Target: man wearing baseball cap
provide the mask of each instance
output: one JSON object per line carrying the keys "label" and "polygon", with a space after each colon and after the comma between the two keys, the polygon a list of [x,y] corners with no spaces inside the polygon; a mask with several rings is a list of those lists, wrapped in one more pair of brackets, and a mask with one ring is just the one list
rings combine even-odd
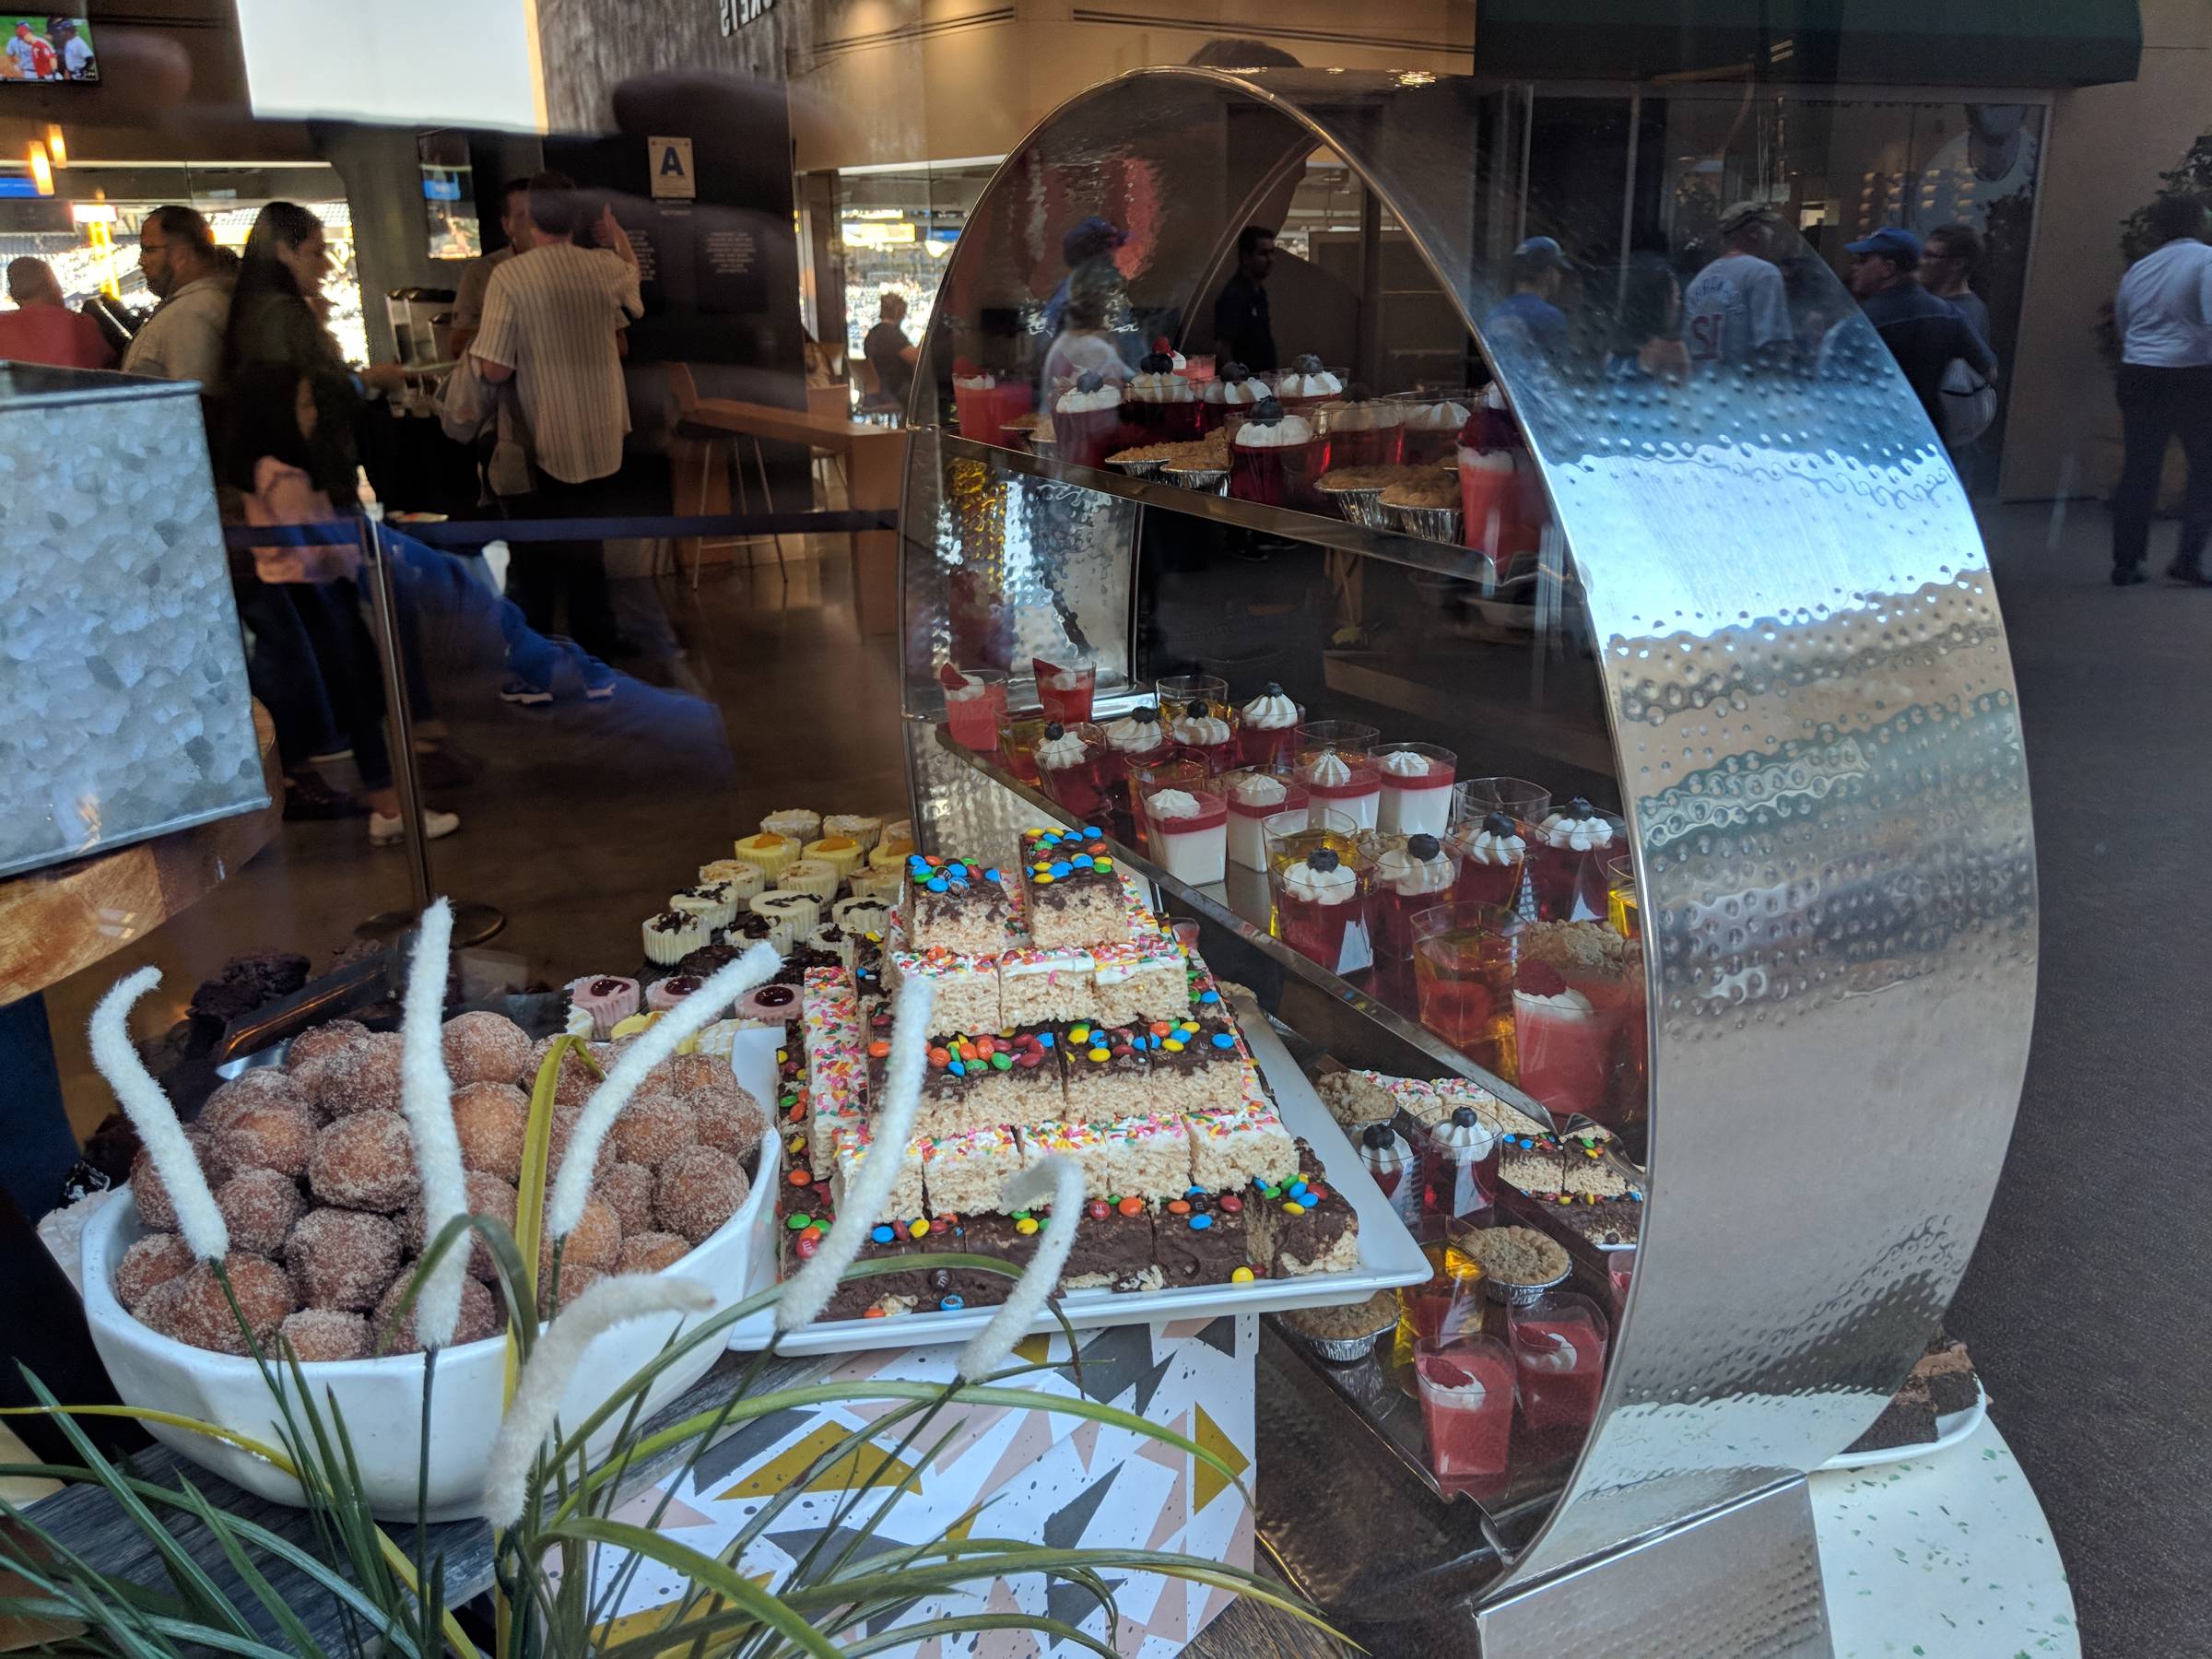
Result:
{"label": "man wearing baseball cap", "polygon": [[1780,218],[1769,203],[1747,200],[1729,206],[1716,227],[1725,250],[1693,278],[1684,295],[1685,335],[1693,365],[1705,368],[1762,361],[1783,353],[1794,338],[1783,276],[1771,256]]}
{"label": "man wearing baseball cap", "polygon": [[1560,353],[1568,344],[1567,318],[1557,302],[1573,268],[1558,241],[1549,236],[1535,236],[1520,242],[1512,254],[1512,294],[1494,307],[1485,320],[1486,331],[1518,330],[1537,348],[1547,353]]}
{"label": "man wearing baseball cap", "polygon": [[1985,380],[1996,379],[1996,357],[1954,306],[1927,291],[1917,274],[1922,251],[1919,237],[1900,227],[1883,227],[1845,248],[1853,257],[1848,285],[1940,432],[1940,389],[1945,371],[1953,359],[1962,359]]}

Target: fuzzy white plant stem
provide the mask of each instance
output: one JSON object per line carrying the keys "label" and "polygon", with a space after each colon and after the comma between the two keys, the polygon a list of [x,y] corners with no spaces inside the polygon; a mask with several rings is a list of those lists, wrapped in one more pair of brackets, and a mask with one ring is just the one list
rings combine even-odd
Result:
{"label": "fuzzy white plant stem", "polygon": [[228,1227],[171,1103],[142,1063],[128,1032],[128,1013],[139,997],[160,983],[160,970],[147,965],[117,982],[96,1006],[88,1025],[92,1058],[136,1131],[171,1200],[182,1238],[197,1258],[218,1262],[229,1253]]}
{"label": "fuzzy white plant stem", "polygon": [[1049,1194],[1052,1211],[1030,1263],[988,1324],[965,1346],[958,1362],[959,1375],[970,1383],[989,1376],[1001,1366],[1045,1305],[1059,1279],[1073,1246],[1085,1203],[1081,1168],[1065,1154],[1052,1154],[1015,1173],[1006,1183],[1000,1201],[1007,1212],[1028,1208]]}
{"label": "fuzzy white plant stem", "polygon": [[[453,926],[450,900],[441,898],[425,909],[418,922],[403,1007],[401,1087],[402,1112],[408,1127],[421,1184],[426,1246],[455,1218],[467,1214],[466,1189],[461,1147],[453,1113],[451,1083],[442,1054],[443,1008]],[[442,1348],[450,1343],[459,1322],[465,1277],[473,1241],[462,1237],[421,1284],[416,1312],[417,1336],[424,1348]]]}
{"label": "fuzzy white plant stem", "polygon": [[737,998],[769,980],[780,968],[783,957],[763,941],[715,972],[629,1043],[583,1106],[571,1136],[547,1213],[552,1236],[564,1239],[580,1224],[590,1191],[593,1171],[600,1147],[618,1115],[648,1072],[675,1054],[682,1042],[722,1016]]}
{"label": "fuzzy white plant stem", "polygon": [[813,1256],[784,1287],[778,1303],[776,1325],[785,1333],[813,1323],[829,1305],[847,1267],[853,1262],[895,1185],[918,1109],[935,996],[935,982],[922,976],[907,976],[894,1001],[894,1025],[882,1099],[868,1126],[868,1147],[856,1178],[839,1198],[837,1219]]}
{"label": "fuzzy white plant stem", "polygon": [[539,1448],[554,1426],[563,1396],[577,1368],[593,1342],[614,1324],[663,1313],[703,1314],[715,1307],[714,1292],[697,1280],[649,1273],[606,1277],[594,1283],[544,1329],[523,1372],[489,1452],[483,1511],[497,1531],[511,1527],[522,1518],[527,1502],[531,1468]]}

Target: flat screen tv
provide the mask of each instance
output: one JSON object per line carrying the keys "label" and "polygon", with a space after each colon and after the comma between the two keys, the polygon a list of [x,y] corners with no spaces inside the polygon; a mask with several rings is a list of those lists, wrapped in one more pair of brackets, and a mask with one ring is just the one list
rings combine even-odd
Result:
{"label": "flat screen tv", "polygon": [[0,14],[0,82],[97,83],[100,77],[99,62],[88,23],[84,18],[50,15]]}

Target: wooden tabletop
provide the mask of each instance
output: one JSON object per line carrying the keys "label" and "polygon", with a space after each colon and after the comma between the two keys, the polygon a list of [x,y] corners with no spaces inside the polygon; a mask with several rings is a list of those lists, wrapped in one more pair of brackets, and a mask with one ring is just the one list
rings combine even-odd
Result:
{"label": "wooden tabletop", "polygon": [[762,437],[839,450],[871,441],[902,444],[906,434],[901,427],[851,419],[841,416],[758,404],[736,399],[700,397],[684,413],[686,420]]}
{"label": "wooden tabletop", "polygon": [[270,717],[257,701],[252,711],[271,803],[265,807],[0,881],[0,1006],[32,994],[133,944],[199,899],[247,862],[273,838],[282,818],[283,790]]}

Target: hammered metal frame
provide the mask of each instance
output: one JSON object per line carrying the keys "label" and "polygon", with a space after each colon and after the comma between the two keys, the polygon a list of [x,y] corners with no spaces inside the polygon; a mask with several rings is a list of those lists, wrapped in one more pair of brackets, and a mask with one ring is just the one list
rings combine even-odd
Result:
{"label": "hammered metal frame", "polygon": [[[1794,319],[1829,327],[1809,370],[1722,367],[1677,385],[1629,372],[1587,334],[1550,348],[1516,326],[1490,326],[1519,203],[1511,168],[1485,165],[1485,99],[1512,95],[1447,76],[1173,69],[1128,74],[1072,100],[1026,140],[977,204],[1000,245],[956,248],[915,396],[918,427],[933,420],[973,294],[1022,279],[1005,255],[1004,225],[1034,225],[1048,184],[1073,220],[1113,165],[1143,171],[1171,221],[1217,216],[1188,256],[1193,287],[1241,224],[1241,203],[1292,156],[1331,147],[1398,218],[1492,364],[1539,464],[1587,601],[1641,888],[1650,1003],[1652,1192],[1637,1272],[1594,1427],[1559,1502],[1485,1604],[1739,1506],[1820,1465],[1869,1423],[1916,1358],[1967,1266],[1999,1173],[2026,1063],[2037,971],[2036,878],[2017,698],[1991,572],[1963,492],[1918,402],[1826,265],[1800,261]],[[940,524],[937,447],[916,432],[905,544],[908,712],[927,715],[948,626],[936,571],[969,557]],[[1065,547],[1108,584],[1132,580],[1135,516],[1102,498]]]}

